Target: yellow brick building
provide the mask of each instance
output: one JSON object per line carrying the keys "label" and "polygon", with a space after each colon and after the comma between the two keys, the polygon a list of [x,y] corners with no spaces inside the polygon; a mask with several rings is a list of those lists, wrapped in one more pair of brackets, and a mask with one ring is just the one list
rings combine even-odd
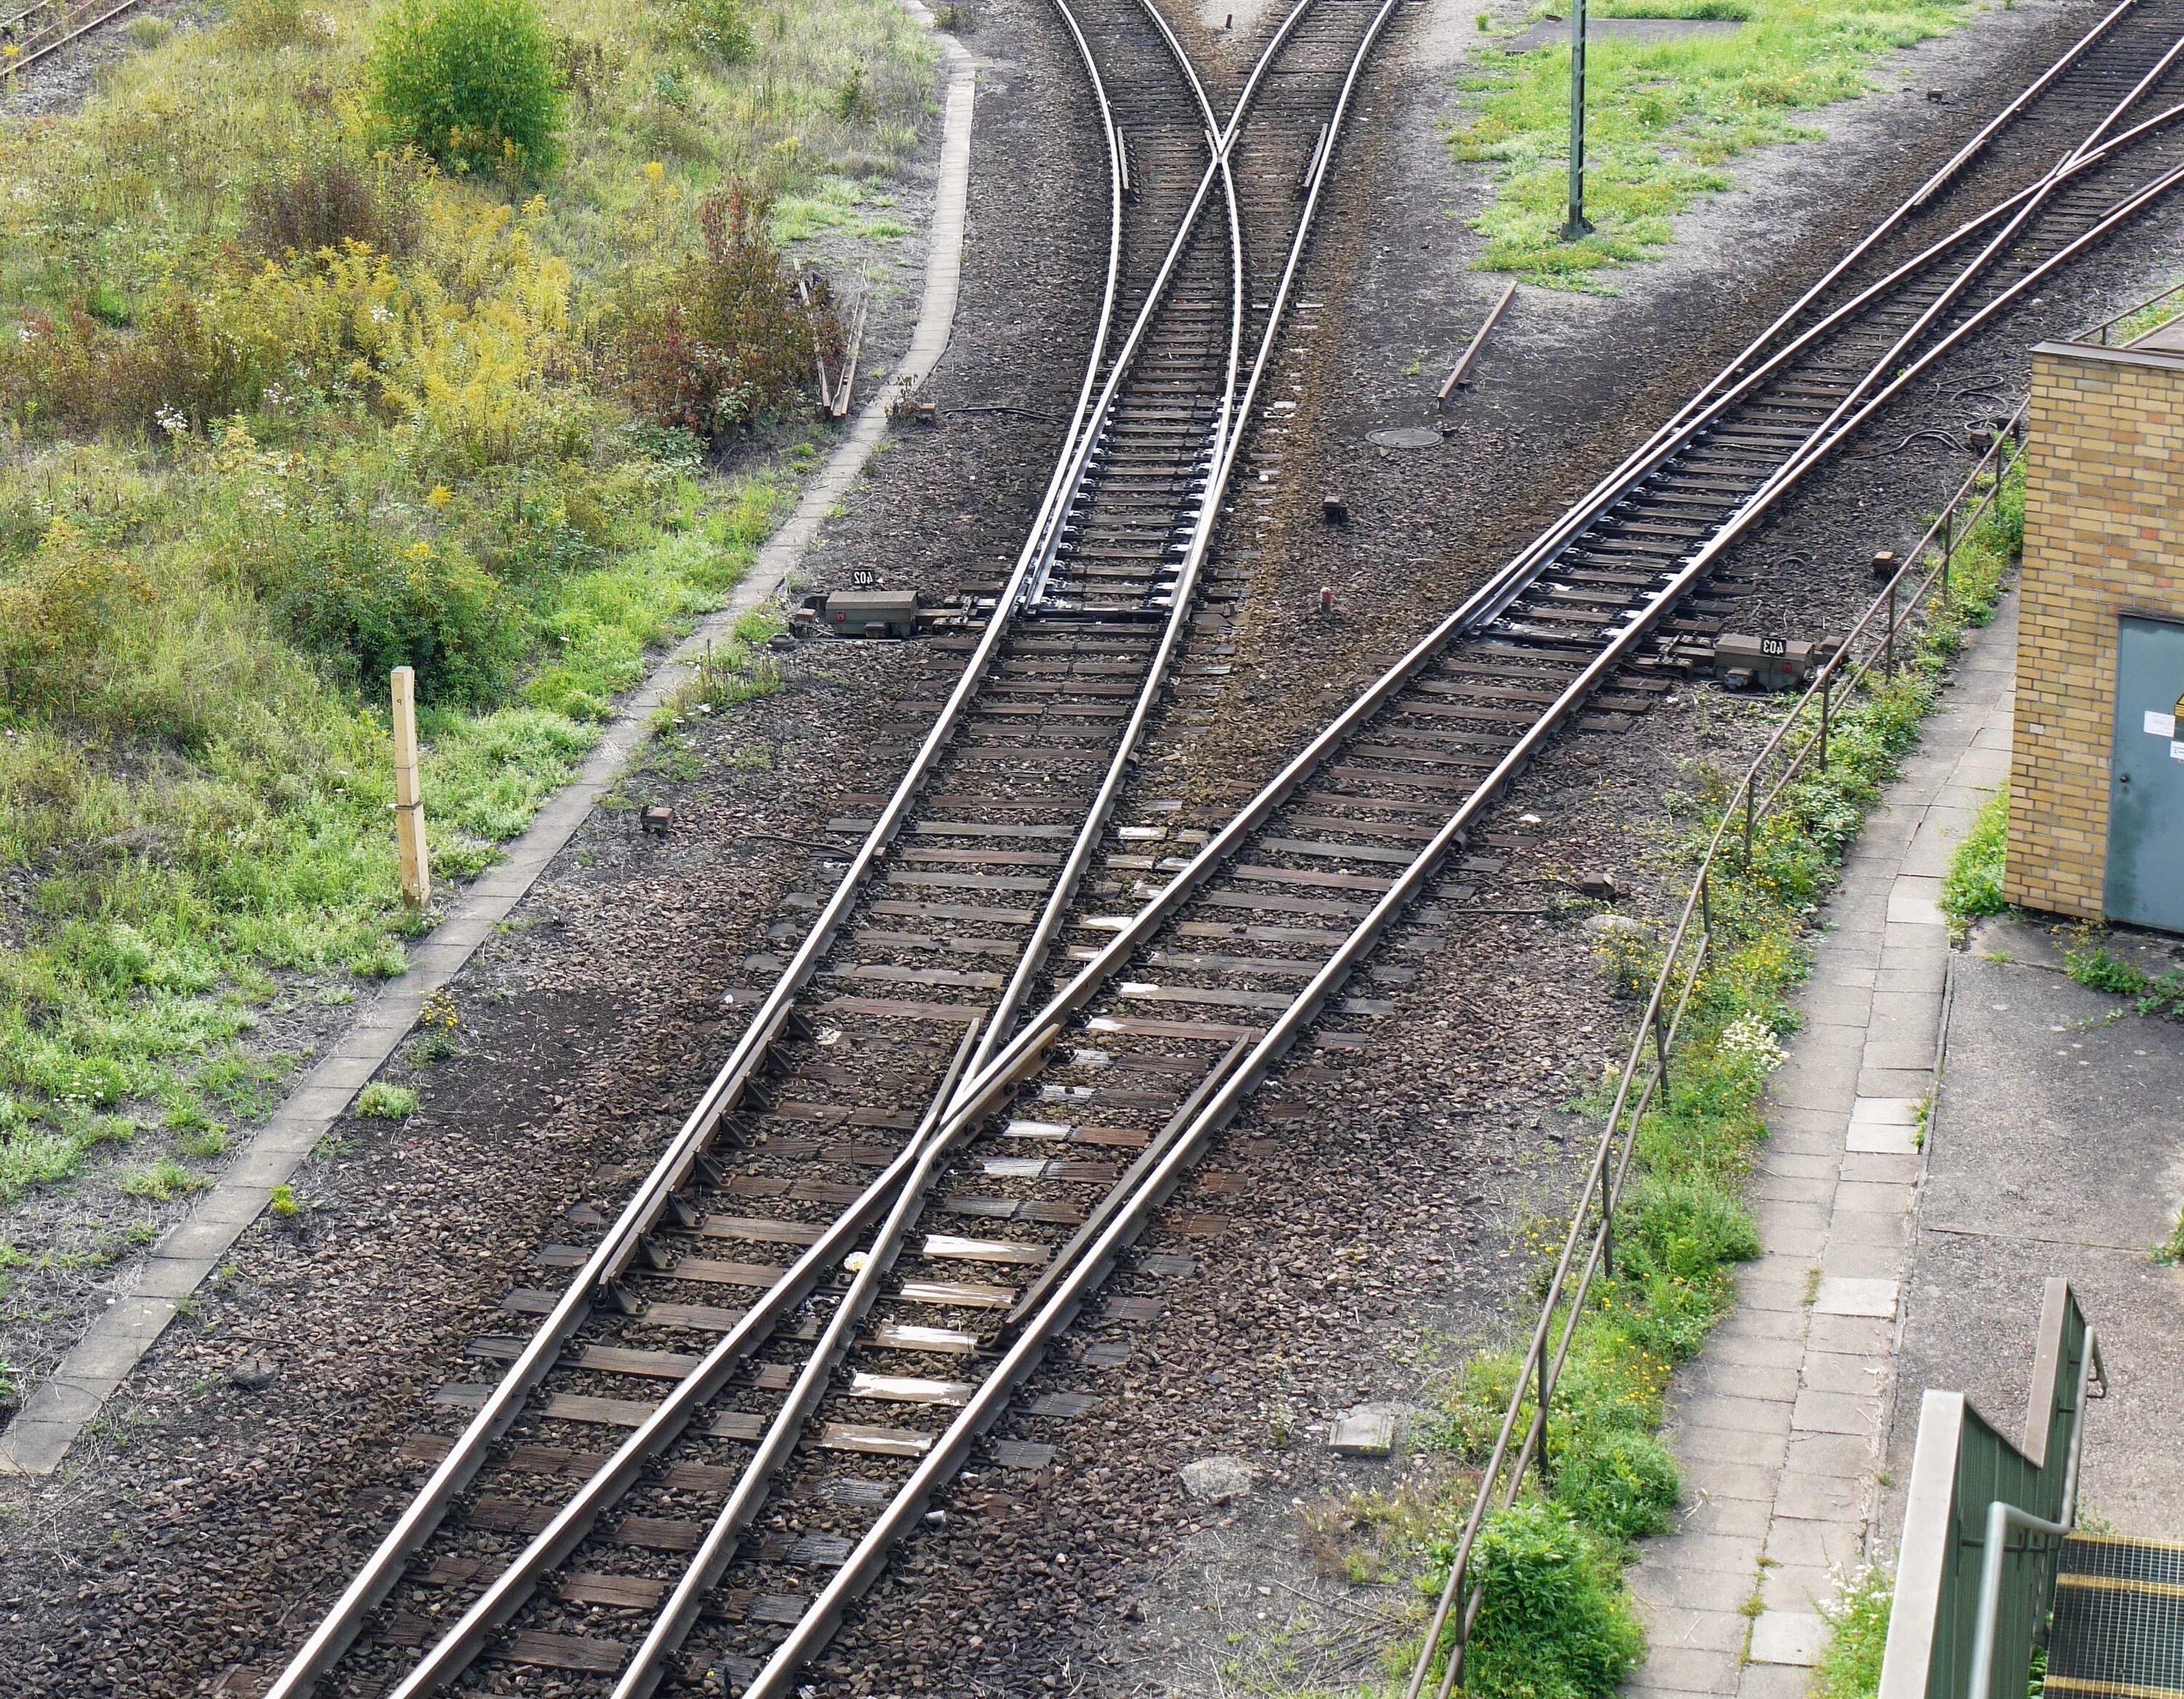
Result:
{"label": "yellow brick building", "polygon": [[2170,333],[2124,348],[2046,343],[2033,351],[2006,892],[2009,900],[2033,910],[2166,926],[2184,900],[2184,849],[2174,829],[2184,790],[2184,702],[2162,712],[2184,643],[2184,348]]}

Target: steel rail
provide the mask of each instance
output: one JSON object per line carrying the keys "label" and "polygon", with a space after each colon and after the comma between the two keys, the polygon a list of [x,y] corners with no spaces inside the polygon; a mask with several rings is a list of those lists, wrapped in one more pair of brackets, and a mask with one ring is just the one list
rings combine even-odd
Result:
{"label": "steel rail", "polygon": [[[947,706],[812,932],[679,1133],[517,1362],[330,1615],[270,1691],[287,1699],[336,1658],[354,1635],[363,1616],[394,1581],[402,1563],[437,1524],[449,1501],[474,1473],[486,1446],[501,1432],[588,1311],[592,1295],[618,1275],[725,1113],[737,1102],[755,1065],[794,1017],[794,996],[806,982],[873,864],[899,831],[909,806],[989,665],[1013,598],[1005,593]],[[1011,577],[1011,589],[1020,590],[1060,491],[1069,487],[1058,470],[1042,506],[1043,517]],[[1113,226],[1120,231],[1121,136],[1111,118],[1107,125]],[[1111,248],[1108,298],[1084,388],[1088,393],[1105,345],[1116,285],[1116,248]],[[998,1084],[1029,1048],[1022,1038],[982,1072],[987,1086]],[[1212,852],[1247,830],[1241,817],[1193,862],[1202,878],[1221,858]],[[1055,1002],[1080,1005],[1101,977],[1094,964]],[[1140,926],[1119,937],[1100,960],[1108,963],[1148,927]],[[1377,688],[1353,708],[1370,712],[1385,698]],[[982,1098],[980,1082],[973,1079],[958,1095],[969,1102]],[[1167,888],[1171,894],[1194,882],[1186,873]],[[1089,435],[1072,428],[1079,448]]]}
{"label": "steel rail", "polygon": [[[1078,437],[1067,461],[1066,486],[1072,494],[1082,487],[1123,379],[1151,320],[1153,308],[1160,299],[1187,244],[1222,164],[1223,152],[1218,123],[1198,72],[1154,0],[1139,1],[1183,75],[1197,102],[1205,130],[1208,154],[1207,165],[1127,342],[1116,355],[1091,421]],[[1038,603],[1045,593],[1068,504],[1065,500],[1054,506],[1046,531],[1033,540],[1038,562],[1028,579],[1020,583],[1014,599],[1026,609]]]}
{"label": "steel rail", "polygon": [[[1506,612],[1584,528],[1629,494],[1630,488],[1698,438],[1712,421],[1700,417],[1678,429],[1674,440],[1654,451],[1641,448],[1624,463],[1636,473],[1615,482],[1612,475],[1466,599],[1330,722],[1211,838],[1189,864],[1116,927],[1110,943],[1023,1026],[1026,1033],[1036,1031],[1081,1009],[1197,888],[1216,876],[1249,838],[1324,761],[1400,693],[1452,642]],[[2149,120],[2081,160],[2073,171],[2085,170],[2184,114],[2181,106]],[[1975,220],[1890,275],[1896,281],[1979,226]],[[985,1071],[1014,1066],[1012,1046],[1004,1044],[965,1085],[967,1093],[983,1089]],[[1992,217],[2015,204],[2023,191],[1981,218]],[[1794,346],[1808,347],[1810,338],[1801,335]],[[1862,308],[1871,290],[1852,304]],[[1748,393],[1740,383],[1732,396]],[[1825,322],[1841,322],[1840,313]]]}
{"label": "steel rail", "polygon": [[1663,445],[1687,430],[1692,419],[1719,411],[1724,403],[1719,398],[1740,371],[1889,235],[2027,109],[2034,98],[2072,67],[2139,0],[2124,0],[2076,42],[1906,201],[1836,260],[1793,304],[1780,314],[1645,442],[1605,476],[1530,548],[1538,550],[1549,546],[1557,532],[1588,525],[1628,487],[1642,462],[1664,458]]}
{"label": "steel rail", "polygon": [[942,1086],[913,1139],[920,1152],[878,1234],[826,1328],[726,1502],[615,1685],[612,1699],[649,1699],[697,1618],[705,1599],[735,1555],[738,1540],[765,1505],[776,1473],[785,1464],[852,1342],[854,1329],[867,1313],[922,1208],[936,1166],[948,1147],[933,1135],[951,1099],[951,1089],[970,1060],[976,1033],[967,1030]]}
{"label": "steel rail", "polygon": [[[1025,948],[993,1012],[973,1066],[983,1065],[1012,1033],[1015,1017],[1045,964],[1094,855],[1097,852],[1165,682],[1212,538],[1244,429],[1248,426],[1267,365],[1276,350],[1295,271],[1313,225],[1319,195],[1317,180],[1301,212],[1278,292],[1272,300],[1242,398],[1236,398],[1236,369],[1246,305],[1241,224],[1228,164],[1245,120],[1263,78],[1307,12],[1321,0],[1298,0],[1253,64],[1218,142],[1230,219],[1234,301],[1229,363],[1220,420],[1212,437],[1213,462],[1180,569],[1158,649],[1098,792]],[[1331,123],[1339,124],[1354,78],[1346,78]],[[1385,9],[1365,37],[1368,45],[1378,36]],[[1148,8],[1167,29],[1157,8]]]}
{"label": "steel rail", "polygon": [[47,55],[58,50],[125,13],[136,8],[142,0],[121,0],[96,18],[86,20],[57,39],[18,56],[12,65],[6,67],[6,75],[12,76]]}
{"label": "steel rail", "polygon": [[880,1206],[895,1194],[902,1173],[911,1167],[960,1078],[970,1041],[967,1031],[910,1145],[852,1206],[845,1210],[659,1404],[391,1690],[385,1699],[416,1699],[455,1680],[483,1649],[488,1638],[520,1609],[544,1575],[561,1564],[652,1460],[662,1453],[727,1383],[731,1373],[812,1295],[818,1284],[852,1249]]}
{"label": "steel rail", "polygon": [[[1496,618],[1518,599],[1576,536],[1651,473],[1696,441],[1712,421],[1702,418],[1690,423],[1656,452],[1635,454],[1624,466],[1635,471],[1618,483],[1607,479],[1469,596],[1323,730],[1201,849],[1187,866],[1119,927],[1108,944],[1026,1025],[1034,1031],[1082,1007],[1197,888],[1213,877],[1272,813],[1331,755],[1390,701],[1451,643]],[[2085,170],[2148,132],[2184,116],[2180,106],[2114,139],[2075,168]],[[1978,227],[1976,220],[1883,280],[1891,286]],[[1825,322],[1831,326],[1872,296],[1869,291]],[[1007,1066],[1011,1056],[1006,1045],[983,1067]],[[984,1081],[975,1074],[965,1090],[977,1091]],[[1982,219],[2014,205],[2014,196]],[[1801,336],[1793,348],[1808,347],[1810,336]],[[1772,362],[1754,381],[1775,369]]]}
{"label": "steel rail", "polygon": [[[893,1546],[922,1514],[933,1486],[951,1478],[1051,1339],[1073,1316],[1083,1293],[1105,1277],[1116,1250],[1140,1229],[1145,1216],[1196,1156],[1206,1128],[1201,1101],[1220,1096],[1239,1061],[1239,1044],[1195,1090],[1145,1155],[1108,1196],[1082,1233],[1070,1239],[1041,1278],[1041,1288],[1059,1279],[1059,1284],[922,1462],[744,1691],[744,1699],[772,1699],[787,1691],[799,1668],[832,1637],[847,1609],[876,1579]],[[1316,181],[1300,220],[1241,417],[1248,417],[1249,399],[1276,344],[1280,309],[1293,284],[1318,208],[1320,184]],[[1384,0],[1353,54],[1331,120],[1329,150],[1339,138],[1363,66],[1401,0]],[[989,1093],[952,1117],[939,1137],[950,1144],[967,1138],[984,1116]],[[1041,1050],[1061,1029],[1051,1004],[1029,1028]],[[996,1066],[1014,1070],[1034,1048],[1021,1040],[1009,1045],[1010,1058]],[[1218,513],[1218,483],[1210,483],[1207,512]],[[1235,458],[1233,442],[1220,469],[1223,484]],[[643,1699],[642,1693],[617,1691],[614,1699]]]}
{"label": "steel rail", "polygon": [[[1701,861],[1699,876],[1692,883],[1636,1030],[1581,1194],[1529,1347],[1520,1365],[1518,1386],[1505,1414],[1474,1507],[1460,1540],[1451,1574],[1461,1572],[1486,1512],[1524,1401],[1522,1388],[1537,1377],[1547,1390],[1545,1397],[1535,1394],[1535,1414],[1524,1446],[1509,1473],[1512,1482],[1520,1482],[1537,1446],[1544,1442],[1542,1412],[1558,1379],[1595,1273],[1606,1252],[1612,1231],[1613,1212],[1635,1152],[1635,1135],[1663,1076],[1658,1065],[1634,1102],[1630,1096],[1646,1054],[1648,1033],[1656,1031],[1669,985],[1676,975],[1693,916],[1703,910],[1708,876],[1736,817],[1739,802],[1751,803],[1752,781],[1812,699],[1829,690],[1835,673],[1886,603],[1897,582],[1894,580],[1875,598],[1847,637],[1747,768],[1747,776],[1723,810]],[[2003,439],[1997,439],[1911,553],[1897,580],[1919,560],[1998,454]],[[1699,971],[1712,947],[1711,930],[1702,930],[1696,952],[1684,972],[1685,983],[1675,1016],[1658,1043],[1658,1056],[1671,1051],[1683,1009],[1697,985]],[[1585,1269],[1574,1292],[1564,1295],[1568,1270],[1596,1195],[1601,1212]],[[1539,1358],[1557,1306],[1568,1303],[1563,1336],[1552,1368],[1543,1368]],[[1958,526],[1960,536],[1992,501],[2004,468],[1997,465],[1995,484]],[[1623,1145],[1614,1184],[1603,1194],[1599,1190],[1607,1160],[1619,1139]],[[1849,677],[1844,689],[1853,688],[1869,671],[1875,656],[1869,655]],[[1437,1613],[1424,1644],[1435,1645],[1446,1620],[1445,1611]],[[1462,1633],[1467,1635],[1479,1603],[1475,1590],[1467,1606]],[[1819,738],[1818,733],[1790,770],[1793,774]],[[1928,577],[1927,586],[1944,571],[1945,563]],[[1461,1651],[1451,1662],[1460,1666]],[[2024,414],[2021,406],[2012,428]]]}
{"label": "steel rail", "polygon": [[[370,1613],[398,1581],[409,1558],[436,1529],[454,1500],[474,1477],[491,1445],[504,1433],[589,1313],[593,1297],[612,1284],[684,1180],[769,1048],[795,1020],[794,999],[815,972],[857,894],[900,827],[993,663],[1011,621],[1013,595],[1000,597],[962,674],[883,811],[856,852],[833,896],[686,1120],[463,1433],[269,1690],[265,1699],[299,1699],[341,1657]],[[1068,465],[1112,331],[1123,231],[1119,140],[1104,81],[1065,0],[1055,0],[1079,47],[1101,114],[1108,153],[1110,251],[1105,287],[1086,372],[1061,462]],[[1012,592],[1028,573],[1039,537],[1067,488],[1058,467],[1011,580]]]}
{"label": "steel rail", "polygon": [[[2047,175],[2031,186],[2020,204],[1985,247],[1898,337],[1874,367],[1882,370],[1913,344],[1986,270],[2073,170],[2098,144],[2101,138],[2169,69],[2184,49],[2184,36],[2180,36],[2123,98],[2114,105],[2087,136]],[[1856,405],[1856,390],[1839,403],[1830,415],[1814,433],[1816,439]]]}
{"label": "steel rail", "polygon": [[[618,1275],[775,1036],[788,1023],[794,993],[807,983],[865,878],[895,833],[986,671],[1018,600],[1006,592],[942,715],[830,901],[692,1117],[470,1427],[326,1620],[269,1692],[268,1699],[299,1690],[339,1658],[368,1613],[398,1579],[401,1565],[430,1533],[589,1312],[589,1295]],[[645,1461],[671,1443],[694,1412],[811,1289],[830,1259],[838,1259],[916,1169],[919,1143],[916,1140],[748,1312],[744,1322],[715,1347],[496,1582],[398,1691],[406,1694],[443,1684],[474,1657],[485,1635],[519,1608],[542,1575],[580,1541],[600,1512],[624,1492]],[[1118,281],[1124,188],[1121,136],[1097,63],[1066,0],[1055,1],[1088,69],[1109,151],[1111,251],[1099,326],[1067,440],[1018,561],[1011,588],[1019,588],[1084,474],[1084,454],[1174,274],[1215,171],[1226,166],[1213,159],[1115,362],[1097,413],[1087,414],[1111,330]],[[1212,110],[1195,72],[1162,20],[1170,49],[1209,121]],[[1231,238],[1236,252],[1240,312],[1240,232],[1236,226],[1231,186]]]}
{"label": "steel rail", "polygon": [[1918,210],[1947,183],[2002,127],[2019,115],[2102,36],[2137,3],[2137,0],[2124,0],[2092,27],[2068,53],[2020,92],[1930,178],[1907,204],[1907,210]]}
{"label": "steel rail", "polygon": [[[2184,167],[2179,167],[2126,198],[2081,236],[2003,291],[1897,375],[1823,441],[1792,456],[1697,554],[1671,585],[1662,591],[1644,620],[1647,624],[1675,599],[1794,483],[1850,436],[1917,376],[2036,282],[2184,181]],[[1465,1572],[1469,1550],[1485,1516],[1477,1505],[1461,1541],[1406,1693],[1406,1699],[1416,1699]],[[1551,1294],[1565,1280],[1591,1195],[1590,1189],[1579,1206]],[[1490,1485],[1498,1476],[1513,1423],[1505,1419],[1503,1437],[1481,1477]],[[1543,1306],[1541,1324],[1519,1380],[1518,1396],[1541,1348],[1551,1309]],[[1445,1675],[1440,1691],[1445,1699],[1454,1680],[1453,1671]],[[1716,848],[1734,807],[1717,828]],[[1642,1028],[1634,1048],[1642,1047],[1646,1036]],[[1648,1017],[1658,1008],[1659,986]],[[1696,895],[1686,903],[1685,921]],[[1616,1109],[1619,1113],[1623,1095],[1619,1090]]]}
{"label": "steel rail", "polygon": [[[1592,525],[1649,476],[1698,442],[1727,409],[1749,398],[1808,348],[1890,294],[1905,279],[1931,265],[1951,248],[1975,237],[1991,222],[2008,216],[2043,186],[2035,182],[1970,218],[1809,326],[1739,377],[1735,373],[1766,339],[1778,333],[1798,309],[1786,315],[1701,394],[1703,404],[1687,403],[1671,421],[1515,558],[1497,580],[1505,609]],[[2147,136],[2184,119],[2184,104],[2157,114],[2070,163],[2058,183],[2102,165]]]}

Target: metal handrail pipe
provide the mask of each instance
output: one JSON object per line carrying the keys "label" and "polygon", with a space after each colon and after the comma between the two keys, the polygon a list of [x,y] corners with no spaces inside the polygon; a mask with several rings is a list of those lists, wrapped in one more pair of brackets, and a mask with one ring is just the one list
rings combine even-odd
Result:
{"label": "metal handrail pipe", "polygon": [[[2091,229],[1997,296],[1905,369],[1817,446],[1811,442],[1789,460],[1689,561],[1650,606],[1570,688],[1571,693],[1579,690],[1595,671],[1635,632],[1648,627],[1662,609],[1680,599],[1695,582],[1803,473],[1835,448],[1914,377],[2024,289],[2184,179],[2184,170],[2170,172],[2128,198]],[[1417,1699],[1433,1649],[1460,1584],[1459,1571],[1452,1564],[1448,1585],[1436,1609],[1434,1629],[1424,1642],[1405,1699]],[[1657,1012],[1669,967],[1664,966],[1663,978],[1657,980],[1644,1022],[1633,1044],[1633,1056],[1619,1084],[1614,1113],[1618,1113],[1644,1046],[1646,1028]],[[1749,772],[1718,823],[1704,864],[1710,865],[1729,827],[1737,799],[1747,796],[1753,776]],[[1696,883],[1687,898],[1667,961],[1671,966],[1676,959],[1691,915],[1698,901],[1700,887]],[[1522,1382],[1504,1423],[1504,1440],[1497,1444],[1497,1452],[1503,1449],[1521,1401]],[[1555,1294],[1567,1277],[1571,1247],[1567,1244],[1550,1292]],[[1602,1148],[1595,1159],[1596,1173],[1610,1134],[1603,1135]],[[1540,1329],[1546,1329],[1550,1311],[1543,1306]],[[1493,1477],[1490,1472],[1482,1485],[1482,1499]],[[1483,1519],[1475,1504],[1474,1522]],[[1486,782],[1493,785],[1500,771]],[[1559,702],[1550,716],[1563,706]]]}
{"label": "metal handrail pipe", "polygon": [[2054,1539],[2066,1538],[2075,1530],[2077,1488],[2082,1451],[2085,1416],[2093,1369],[2098,1356],[2096,1334],[2087,1328],[2072,1416],[2072,1431],[2058,1520],[2050,1521],[1999,1499],[1990,1501],[1986,1518],[1979,1591],[1966,1699],[1992,1699],[1993,1667],[2000,1613],[2003,1573],[2008,1532],[2013,1528]]}

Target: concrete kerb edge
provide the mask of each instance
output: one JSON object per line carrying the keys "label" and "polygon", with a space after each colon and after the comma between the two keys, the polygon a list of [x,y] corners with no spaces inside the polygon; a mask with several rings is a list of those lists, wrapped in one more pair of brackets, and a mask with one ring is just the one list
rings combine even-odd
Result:
{"label": "concrete kerb edge", "polygon": [[[1902,1252],[1897,1301],[1887,1320],[1861,1323],[1881,1336],[1855,1341],[1863,1348],[1846,1353],[1868,1361],[1878,1355],[1881,1369],[1875,1385],[1854,1395],[1862,1407],[1879,1401],[1879,1432],[1867,1436],[1821,1432],[1792,1424],[1792,1453],[1780,1463],[1744,1471],[1751,1488],[1768,1479],[1769,1539],[1776,1523],[1821,1521],[1858,1524],[1866,1551],[1875,1552],[1885,1533],[1873,1525],[1877,1472],[1888,1453],[1895,1377],[1908,1317],[1908,1275],[1925,1195],[1928,1164],[1946,1079],[1948,1004],[1954,989],[1953,951],[1932,998],[1938,1006],[1936,1034],[1929,1069],[1927,1137],[1919,1143],[1910,1200],[1912,1239]],[[1994,704],[1958,699],[1965,713],[1934,715],[1922,728],[1922,741],[1930,755],[1943,738],[1957,747],[1947,778],[1937,787],[1922,782],[1911,788],[1931,793],[1915,803],[1893,784],[1874,814],[1876,819],[1892,805],[1921,827],[1936,811],[1959,811],[1982,800],[1984,774],[1967,769],[1962,754],[1999,715],[2007,728],[2008,692]],[[1860,849],[1885,864],[1886,876],[1859,893],[1857,905],[1884,912],[1900,866],[1913,852],[1919,833],[1907,830],[1896,834],[1861,834]],[[1678,1558],[1672,1538],[1645,1551],[1641,1567],[1650,1569],[1649,1591],[1659,1599],[1674,1601],[1692,1590],[1697,1579]],[[1736,1672],[1732,1690],[1749,1699],[1767,1699],[1767,1685],[1788,1672],[1804,1680],[1801,1664],[1819,1650],[1796,1635],[1799,1641],[1791,1663],[1748,1663]],[[1806,1359],[1851,1342],[1834,1336],[1844,1325],[1801,1310],[1798,1379],[1803,1382]],[[1841,1467],[1846,1446],[1818,1443],[1830,1437],[1866,1454],[1858,1478],[1812,1472],[1815,1463]],[[1885,926],[1871,955],[1877,972],[1911,946]],[[1821,952],[1844,951],[1858,927],[1825,926],[1819,937]],[[1975,657],[1985,648],[2006,654],[1992,625],[1975,637]],[[1842,1183],[1842,1164],[1851,1160],[1845,1129],[1835,1134],[1838,1188]],[[1724,1466],[1696,1462],[1686,1469],[1687,1482],[1699,1483]],[[1783,1107],[1771,1093],[1768,1119],[1773,1126]],[[1741,1299],[1732,1315],[1751,1322],[1753,1315]],[[1703,1347],[1687,1374],[1702,1372],[1708,1353]],[[1665,1685],[1675,1692],[1696,1691],[1687,1683],[1670,1680]],[[1959,666],[1949,682],[1959,687],[1968,669]],[[1680,1374],[1680,1391],[1690,1388],[1690,1378]],[[2014,605],[2009,621],[1997,623],[2014,629]],[[1794,1060],[1807,1046],[1792,1046]],[[1830,1239],[1836,1211],[1831,1203]]]}
{"label": "concrete kerb edge", "polygon": [[[167,1256],[169,1245],[203,1237],[214,1222],[237,1234],[339,1117],[359,1087],[320,1081],[320,1069],[349,1073],[359,1060],[382,1066],[407,1033],[421,1000],[449,982],[551,864],[643,742],[645,722],[711,645],[727,635],[738,620],[782,591],[835,502],[851,487],[885,434],[890,405],[929,377],[949,346],[959,295],[961,252],[966,230],[976,60],[957,41],[939,34],[945,82],[939,169],[921,301],[909,348],[894,377],[866,406],[726,603],[684,637],[621,707],[577,776],[541,806],[530,828],[509,845],[498,877],[473,886],[435,934],[473,933],[473,942],[456,948],[421,947],[430,966],[410,967],[364,1009],[316,1067],[297,1082],[275,1117],[248,1143],[200,1204],[155,1245],[144,1271],[198,1261]],[[103,1313],[28,1398],[0,1438],[0,1475],[50,1476],[59,1468],[75,1440],[158,1338],[182,1292],[136,1295],[166,1311],[150,1328],[142,1306]],[[298,1117],[289,1106],[315,1098],[331,1110]],[[933,17],[916,0],[901,3],[929,28]],[[387,1021],[390,1004],[410,1010],[410,1019]],[[206,1260],[193,1288],[218,1265]]]}

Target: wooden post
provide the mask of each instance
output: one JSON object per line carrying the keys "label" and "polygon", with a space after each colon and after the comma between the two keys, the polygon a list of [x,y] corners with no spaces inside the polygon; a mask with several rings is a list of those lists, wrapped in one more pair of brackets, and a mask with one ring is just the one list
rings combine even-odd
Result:
{"label": "wooden post", "polygon": [[400,857],[403,899],[413,909],[423,908],[430,895],[429,861],[419,780],[414,670],[407,666],[393,669],[391,674],[392,715],[395,788],[396,838]]}

